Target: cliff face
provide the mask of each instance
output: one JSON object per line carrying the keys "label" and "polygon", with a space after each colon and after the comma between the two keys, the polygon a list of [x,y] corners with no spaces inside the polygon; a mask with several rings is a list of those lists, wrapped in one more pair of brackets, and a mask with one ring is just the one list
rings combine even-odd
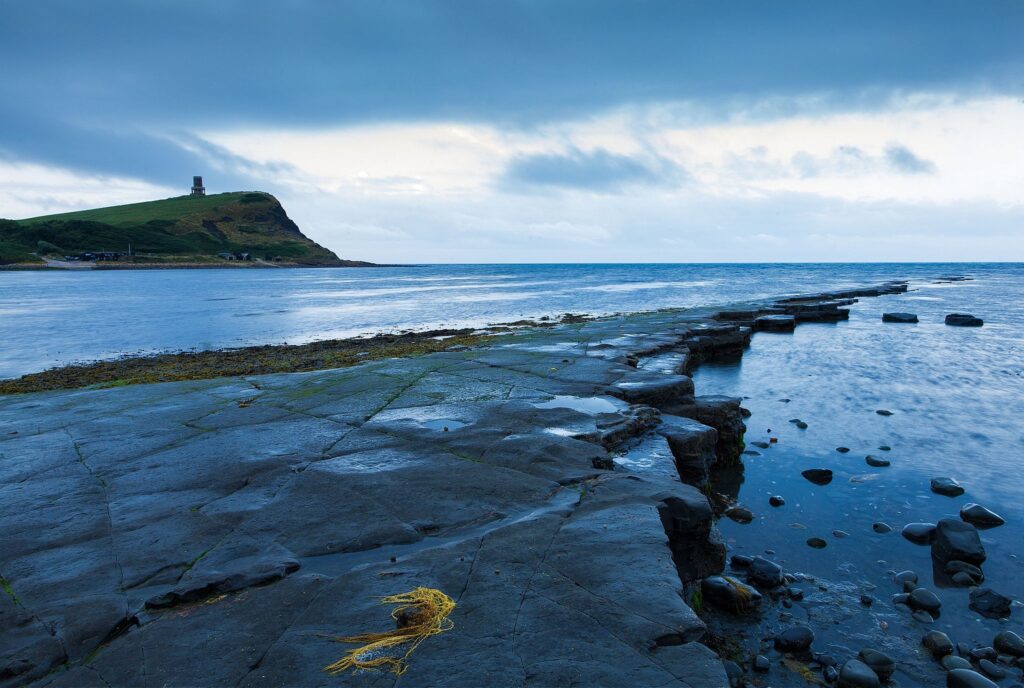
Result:
{"label": "cliff face", "polygon": [[217,262],[220,254],[249,254],[255,259],[278,263],[317,266],[337,266],[354,263],[340,260],[336,254],[305,237],[274,196],[260,192],[233,192],[201,197],[184,197],[12,221],[0,220],[0,263],[23,262],[32,254],[56,256],[105,251],[127,252],[129,243],[136,262]]}

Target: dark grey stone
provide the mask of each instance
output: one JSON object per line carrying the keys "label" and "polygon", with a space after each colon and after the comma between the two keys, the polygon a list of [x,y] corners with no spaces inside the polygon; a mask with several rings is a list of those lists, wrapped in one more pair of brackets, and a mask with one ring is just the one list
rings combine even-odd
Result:
{"label": "dark grey stone", "polygon": [[932,492],[946,496],[955,497],[964,494],[964,488],[954,479],[946,477],[937,477],[931,479],[930,487]]}
{"label": "dark grey stone", "polygon": [[811,482],[818,485],[826,485],[832,482],[833,476],[831,469],[822,469],[816,468],[802,471],[801,475],[806,479]]}
{"label": "dark grey stone", "polygon": [[1000,653],[1016,657],[1024,657],[1024,640],[1019,635],[1012,631],[1005,630],[998,633],[995,637],[993,643],[993,647]]}
{"label": "dark grey stone", "polygon": [[943,563],[955,560],[963,561],[971,564],[978,565],[982,564],[987,557],[976,528],[972,525],[956,519],[941,519],[936,525],[935,538],[932,544],[932,555],[934,559]]}
{"label": "dark grey stone", "polygon": [[904,538],[916,544],[929,544],[934,540],[936,529],[936,525],[931,523],[912,523],[906,525],[901,532]]}
{"label": "dark grey stone", "polygon": [[947,673],[947,688],[998,688],[997,684],[980,674],[970,669],[957,668],[952,670]]}
{"label": "dark grey stone", "polygon": [[972,670],[973,668],[970,662],[966,659],[956,655],[950,654],[941,657],[940,663],[946,671],[951,671],[955,669],[965,669]]}
{"label": "dark grey stone", "polygon": [[880,678],[872,669],[869,665],[862,661],[855,659],[851,659],[844,663],[839,673],[838,684],[840,688],[878,688],[881,684]]}
{"label": "dark grey stone", "polygon": [[976,503],[966,503],[960,510],[960,515],[961,519],[979,528],[991,528],[1003,525],[1005,521],[1002,517],[988,509]]}
{"label": "dark grey stone", "polygon": [[971,327],[979,327],[984,324],[983,320],[970,314],[953,313],[945,315],[945,324],[950,326]]}
{"label": "dark grey stone", "polygon": [[883,313],[882,318],[882,322],[899,323],[918,323],[918,316],[912,313],[898,312],[890,312],[888,313]]}
{"label": "dark grey stone", "polygon": [[908,604],[912,609],[926,611],[934,615],[941,608],[941,602],[935,594],[926,588],[918,587],[909,593]]}
{"label": "dark grey stone", "polygon": [[895,670],[895,661],[887,655],[879,651],[869,648],[865,648],[860,651],[859,656],[860,660],[869,667],[877,676],[880,680],[884,682],[889,680]]}
{"label": "dark grey stone", "polygon": [[970,608],[988,618],[1005,618],[1011,615],[1011,599],[989,588],[976,588],[970,591]]}
{"label": "dark grey stone", "polygon": [[782,632],[775,637],[774,642],[775,649],[781,652],[788,653],[802,653],[807,651],[810,647],[814,639],[814,634],[812,630],[805,626],[795,626]]}
{"label": "dark grey stone", "polygon": [[763,588],[773,588],[781,585],[784,581],[784,573],[782,567],[776,563],[762,557],[754,557],[748,569],[748,580],[756,586]]}
{"label": "dark grey stone", "polygon": [[702,597],[704,601],[724,610],[737,614],[745,614],[755,611],[759,608],[763,598],[759,591],[733,578],[720,576],[710,576],[701,582]]}
{"label": "dark grey stone", "polygon": [[925,635],[922,640],[923,645],[937,658],[952,654],[954,648],[952,643],[947,634],[940,631],[932,630]]}
{"label": "dark grey stone", "polygon": [[889,460],[873,456],[874,455],[867,455],[865,458],[866,463],[870,466],[875,467],[888,467],[892,464]]}

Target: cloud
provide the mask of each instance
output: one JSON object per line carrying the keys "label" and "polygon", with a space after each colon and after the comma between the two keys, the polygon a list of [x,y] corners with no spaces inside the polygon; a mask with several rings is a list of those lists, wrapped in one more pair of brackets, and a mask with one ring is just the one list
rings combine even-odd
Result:
{"label": "cloud", "polygon": [[890,144],[885,151],[885,159],[892,168],[900,172],[911,174],[933,174],[936,170],[936,166],[933,162],[918,157],[915,153],[905,146],[898,144]]}
{"label": "cloud", "polygon": [[510,190],[551,187],[566,189],[576,189],[604,193],[613,193],[632,186],[670,186],[678,184],[687,177],[684,171],[677,163],[661,157],[634,157],[612,153],[601,148],[587,152],[571,146],[566,152],[522,156],[512,159],[506,168],[501,181],[503,187]]}

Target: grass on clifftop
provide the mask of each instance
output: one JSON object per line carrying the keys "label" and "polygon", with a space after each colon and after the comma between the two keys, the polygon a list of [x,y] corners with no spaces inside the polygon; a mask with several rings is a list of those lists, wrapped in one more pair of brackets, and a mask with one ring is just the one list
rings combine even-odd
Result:
{"label": "grass on clifftop", "polygon": [[320,341],[299,345],[271,345],[199,352],[187,352],[128,358],[62,367],[9,380],[0,380],[0,394],[12,394],[87,387],[110,387],[144,383],[209,379],[220,377],[257,375],[349,367],[366,361],[439,352],[456,345],[473,346],[493,339],[497,334],[477,334],[468,330],[443,330],[371,337]]}
{"label": "grass on clifftop", "polygon": [[343,265],[342,261],[332,252],[304,236],[275,197],[264,192],[232,192],[200,197],[188,196],[16,220],[0,220],[0,264],[39,262],[39,255],[59,258],[65,255],[105,251],[126,252],[131,244],[135,262],[204,262],[218,259],[220,253],[248,253],[259,259],[303,265]]}

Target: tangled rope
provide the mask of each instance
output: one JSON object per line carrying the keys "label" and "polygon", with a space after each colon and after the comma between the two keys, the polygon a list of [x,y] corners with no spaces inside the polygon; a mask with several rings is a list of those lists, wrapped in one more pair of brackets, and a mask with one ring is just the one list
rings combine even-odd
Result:
{"label": "tangled rope", "polygon": [[[339,643],[361,643],[360,647],[350,650],[338,661],[325,667],[325,671],[335,676],[349,669],[386,669],[400,677],[408,668],[407,659],[424,639],[452,629],[454,623],[448,618],[456,606],[454,600],[439,590],[425,587],[417,587],[411,591],[381,598],[381,603],[401,605],[392,610],[391,615],[397,626],[395,630],[378,633],[370,633],[338,638]],[[409,645],[401,656],[390,655],[387,651],[405,644]]]}

